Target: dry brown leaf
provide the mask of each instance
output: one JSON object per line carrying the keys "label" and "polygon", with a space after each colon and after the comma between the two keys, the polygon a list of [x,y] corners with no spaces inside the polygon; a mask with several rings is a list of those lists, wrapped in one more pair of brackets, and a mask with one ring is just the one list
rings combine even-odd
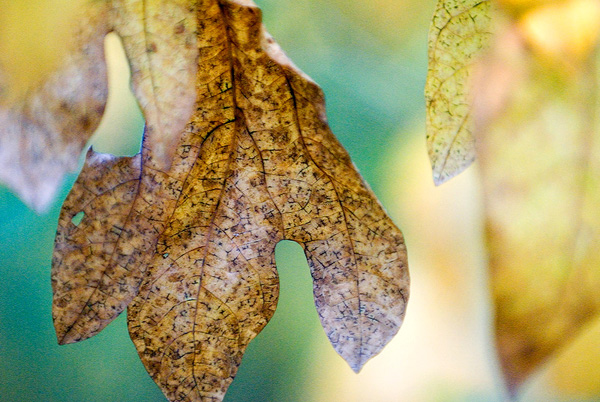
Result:
{"label": "dry brown leaf", "polygon": [[[493,51],[482,66],[477,86],[478,100],[475,106],[479,147],[478,151],[486,208],[487,233],[498,350],[503,371],[510,391],[514,394],[522,383],[551,356],[568,344],[584,325],[596,318],[600,309],[600,253],[598,247],[600,240],[600,145],[598,139],[598,86],[595,54],[590,54],[572,71],[531,50],[521,32],[513,26],[497,39]],[[498,78],[502,82],[501,91],[496,91]]]}
{"label": "dry brown leaf", "polygon": [[98,125],[104,110],[107,96],[106,71],[103,46],[104,36],[113,29],[122,37],[126,53],[132,66],[132,83],[147,121],[147,135],[154,142],[152,163],[158,168],[168,167],[172,150],[192,113],[195,101],[194,83],[197,69],[196,22],[196,4],[190,1],[166,0],[145,1],[137,0],[84,0],[71,33],[64,61],[35,88],[16,98],[10,95],[20,89],[7,86],[8,77],[0,71],[0,85],[3,89],[0,94],[0,181],[12,189],[29,205],[39,211],[46,210],[66,172],[75,170],[82,149]]}
{"label": "dry brown leaf", "polygon": [[439,0],[431,25],[429,35],[429,65],[425,90],[427,114],[427,147],[433,171],[434,182],[438,185],[460,173],[472,163],[475,157],[475,144],[472,130],[470,77],[473,63],[487,46],[491,32],[490,15],[490,0]]}
{"label": "dry brown leaf", "polygon": [[152,136],[145,138],[141,157],[117,158],[90,151],[85,165],[61,211],[52,271],[54,296],[53,313],[59,341],[67,344],[95,335],[132,301],[128,310],[129,332],[149,373],[172,401],[220,401],[234,376],[246,346],[266,324],[275,310],[279,289],[274,257],[275,244],[282,239],[294,240],[303,245],[313,275],[315,303],[323,326],[335,350],[357,371],[390,340],[402,324],[409,292],[406,252],[401,232],[395,227],[355,169],[349,157],[327,127],[322,91],[307,77],[295,68],[263,28],[259,10],[248,0],[204,0],[197,3],[199,62],[196,85],[196,112],[183,133],[168,171],[155,168]]}

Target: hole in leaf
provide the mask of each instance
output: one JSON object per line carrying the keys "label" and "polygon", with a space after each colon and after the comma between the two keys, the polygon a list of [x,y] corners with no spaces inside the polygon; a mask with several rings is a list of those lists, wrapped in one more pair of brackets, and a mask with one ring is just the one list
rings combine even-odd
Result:
{"label": "hole in leaf", "polygon": [[79,226],[79,225],[81,222],[85,215],[86,214],[82,211],[81,211],[72,217],[71,221],[75,226]]}
{"label": "hole in leaf", "polygon": [[131,156],[137,154],[140,150],[144,124],[144,119],[137,102],[132,92],[130,83],[131,77],[130,68],[121,39],[116,33],[112,32],[105,37],[105,56],[107,64],[108,74],[109,92],[106,107],[100,124],[90,141],[91,144],[96,152],[108,153],[119,156]]}

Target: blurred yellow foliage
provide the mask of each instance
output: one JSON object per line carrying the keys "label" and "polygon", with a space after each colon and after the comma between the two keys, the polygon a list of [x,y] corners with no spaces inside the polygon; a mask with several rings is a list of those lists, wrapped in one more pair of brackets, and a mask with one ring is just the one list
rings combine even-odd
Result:
{"label": "blurred yellow foliage", "polygon": [[[600,309],[600,298],[597,291],[600,280],[597,269],[600,259],[596,245],[600,239],[598,205],[600,198],[599,163],[600,148],[597,139],[597,121],[593,118],[597,101],[595,68],[588,57],[583,58],[577,70],[561,68],[561,64],[549,63],[527,45],[507,58],[504,43],[513,44],[515,30],[508,29],[496,38],[494,47],[480,66],[482,79],[477,82],[478,100],[474,105],[474,114],[479,123],[477,133],[478,149],[485,200],[487,237],[499,354],[507,383],[514,392],[547,361],[570,343],[584,326],[596,317]],[[504,97],[501,107],[489,108],[488,103],[496,103],[499,97]],[[504,93],[492,91],[500,77]],[[509,72],[498,78],[497,71]]]}
{"label": "blurred yellow foliage", "polygon": [[528,11],[530,9],[547,5],[559,3],[565,0],[497,0],[497,2],[501,8],[513,17],[517,17]]}
{"label": "blurred yellow foliage", "polygon": [[578,63],[586,59],[597,44],[600,31],[600,3],[596,0],[575,0],[559,3],[554,3],[531,9],[524,14],[520,22],[523,34],[528,43],[537,51],[550,58],[567,64]]}
{"label": "blurred yellow foliage", "polygon": [[[500,12],[491,14],[491,9],[477,10],[484,2],[461,0],[440,0],[430,35],[430,67],[426,93],[428,112],[428,140],[436,139],[430,152],[435,178],[441,154],[443,163],[454,152],[466,160],[472,147],[477,149],[484,195],[489,263],[499,358],[509,390],[514,393],[552,357],[571,344],[583,327],[596,318],[600,304],[597,291],[600,280],[597,269],[600,256],[597,252],[600,190],[599,144],[597,140],[597,72],[594,58],[600,33],[600,3],[596,0],[533,1],[499,0]],[[483,46],[471,48],[469,40],[492,32],[490,24],[477,24],[476,16],[484,22],[490,15],[497,24],[490,48],[482,52]],[[471,131],[463,129],[472,115],[477,147],[472,146]],[[567,382],[574,389],[582,389],[593,382]],[[438,139],[449,129],[451,135],[446,143]],[[587,388],[588,394],[598,390]],[[472,56],[465,62],[465,53]],[[467,135],[459,138],[462,129]]]}
{"label": "blurred yellow foliage", "polygon": [[90,141],[95,151],[117,155],[134,155],[139,152],[142,132],[144,128],[144,119],[136,99],[131,91],[130,82],[131,77],[129,64],[120,39],[114,32],[107,35],[104,43],[108,74],[109,94],[104,114],[99,126]]}
{"label": "blurred yellow foliage", "polygon": [[570,345],[566,347],[549,368],[544,379],[550,383],[559,391],[566,396],[584,398],[597,398],[600,394],[600,316],[584,328],[580,336],[574,339]]}
{"label": "blurred yellow foliage", "polygon": [[8,84],[11,88],[11,96],[19,97],[30,88],[37,86],[45,75],[55,69],[66,53],[65,40],[70,35],[71,25],[64,22],[73,19],[84,0],[13,0],[1,2],[0,21],[0,65],[7,75]]}

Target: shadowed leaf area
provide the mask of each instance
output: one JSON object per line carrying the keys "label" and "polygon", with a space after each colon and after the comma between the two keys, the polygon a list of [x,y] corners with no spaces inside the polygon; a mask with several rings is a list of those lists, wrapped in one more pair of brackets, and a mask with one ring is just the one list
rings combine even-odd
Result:
{"label": "shadowed leaf area", "polygon": [[[202,0],[196,4],[198,61],[194,112],[171,153],[173,157],[167,164],[155,163],[155,135],[145,135],[140,156],[119,158],[89,150],[84,168],[62,208],[53,259],[52,284],[54,293],[53,316],[59,343],[82,341],[100,331],[128,306],[129,333],[148,372],[171,401],[220,401],[234,377],[247,344],[261,331],[275,311],[279,287],[274,258],[275,245],[283,238],[302,244],[313,276],[315,304],[323,326],[334,348],[356,372],[384,347],[401,326],[409,293],[406,252],[401,232],[392,223],[327,126],[322,92],[311,80],[293,66],[262,26],[260,12],[251,1]],[[157,131],[171,123],[162,121],[151,128]],[[160,52],[160,43],[150,50]]]}

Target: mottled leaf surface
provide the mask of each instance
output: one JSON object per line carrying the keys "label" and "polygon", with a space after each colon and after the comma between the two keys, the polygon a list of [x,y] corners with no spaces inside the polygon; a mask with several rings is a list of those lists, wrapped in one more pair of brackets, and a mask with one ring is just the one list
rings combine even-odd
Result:
{"label": "mottled leaf surface", "polygon": [[234,377],[247,344],[257,335],[275,312],[279,287],[273,252],[278,240],[295,240],[304,247],[314,282],[315,304],[325,331],[335,349],[356,372],[384,347],[401,326],[409,293],[406,253],[403,238],[357,172],[348,155],[327,127],[322,92],[315,83],[294,67],[262,26],[260,12],[251,1],[202,0],[197,3],[199,60],[196,79],[196,105],[194,115],[182,133],[168,169],[156,168],[153,136],[145,136],[141,157],[117,158],[89,151],[85,167],[61,211],[52,271],[54,298],[53,312],[58,339],[66,344],[93,336],[128,306],[129,331],[144,365],[171,401],[220,401]]}
{"label": "mottled leaf surface", "polygon": [[432,167],[434,182],[439,185],[458,174],[470,165],[475,157],[475,142],[473,132],[471,110],[472,98],[470,84],[473,63],[488,45],[491,30],[490,13],[490,0],[439,0],[430,26],[428,50],[429,65],[425,89],[427,126],[427,147]]}
{"label": "mottled leaf surface", "polygon": [[[493,51],[482,65],[476,88],[480,96],[474,110],[477,118],[478,150],[485,201],[486,224],[498,353],[509,390],[514,394],[520,385],[546,361],[573,339],[583,327],[597,317],[600,307],[600,250],[600,148],[598,118],[598,73],[596,65],[597,53],[588,48],[587,56],[575,61],[572,55],[555,53],[556,58],[550,59],[533,37],[523,36],[524,30],[516,24],[506,28],[497,41]],[[568,9],[557,13],[563,21],[567,20]],[[557,30],[557,25],[549,25],[548,29]],[[568,30],[559,30],[567,36]]]}
{"label": "mottled leaf surface", "polygon": [[105,34],[114,30],[121,36],[126,53],[132,67],[132,84],[147,121],[147,135],[154,142],[152,163],[159,168],[168,167],[179,135],[189,120],[195,103],[194,83],[197,69],[196,22],[196,7],[194,2],[171,0],[87,0],[82,1],[78,15],[69,22],[73,24],[63,62],[40,81],[39,85],[18,96],[12,96],[20,89],[8,86],[9,78],[0,70],[0,177],[0,181],[12,189],[29,205],[39,211],[45,210],[52,201],[65,173],[76,169],[81,150],[100,122],[107,98],[106,70],[103,45]]}

